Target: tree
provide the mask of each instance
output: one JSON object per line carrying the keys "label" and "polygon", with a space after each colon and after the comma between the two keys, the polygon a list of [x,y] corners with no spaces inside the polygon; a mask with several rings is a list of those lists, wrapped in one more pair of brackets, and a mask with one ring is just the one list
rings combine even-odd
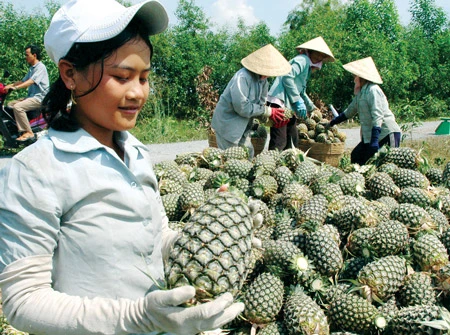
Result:
{"label": "tree", "polygon": [[435,4],[435,0],[411,0],[410,5],[410,12],[412,17],[411,21],[413,26],[422,30],[426,38],[432,40],[436,33],[443,31],[447,23],[447,19],[445,13],[442,8],[437,7]]}

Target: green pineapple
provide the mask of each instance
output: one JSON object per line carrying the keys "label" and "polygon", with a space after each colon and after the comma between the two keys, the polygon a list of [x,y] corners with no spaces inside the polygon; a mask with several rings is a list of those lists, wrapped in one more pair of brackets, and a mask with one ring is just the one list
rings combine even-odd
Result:
{"label": "green pineapple", "polygon": [[213,298],[225,292],[229,292],[235,295],[240,291],[246,279],[250,264],[252,233],[253,226],[251,213],[245,202],[234,194],[226,192],[222,192],[211,198],[196,210],[184,227],[180,236],[174,245],[165,270],[166,280],[169,288],[192,284],[197,290],[196,300]]}
{"label": "green pineapple", "polygon": [[201,157],[201,153],[192,152],[188,152],[188,153],[177,154],[175,160],[175,161],[178,165],[182,165],[186,164],[192,167],[194,167],[198,166],[198,162],[202,159]]}
{"label": "green pineapple", "polygon": [[210,168],[209,169],[213,170],[217,170],[221,168],[223,161],[223,150],[219,148],[211,147],[206,147],[202,152],[202,160],[200,160],[203,164],[199,166]]}
{"label": "green pineapple", "polygon": [[161,199],[169,221],[176,221],[180,220],[184,213],[179,202],[179,199],[180,195],[175,193],[172,193],[161,196]]}
{"label": "green pineapple", "polygon": [[400,204],[396,208],[391,211],[391,219],[400,221],[408,227],[410,234],[414,234],[421,230],[435,229],[436,224],[432,218],[425,209],[413,204],[408,203],[404,203]]}
{"label": "green pineapple", "polygon": [[355,230],[351,232],[347,239],[347,243],[345,247],[346,251],[347,251],[354,257],[369,257],[373,254],[372,248],[370,244],[370,238],[374,233],[376,229],[375,227],[369,227],[365,228],[360,228]]}
{"label": "green pineapple", "polygon": [[438,186],[442,184],[443,182],[443,170],[439,168],[435,167],[431,167],[425,174],[425,175],[430,182],[431,185],[434,186]]}
{"label": "green pineapple", "polygon": [[306,250],[306,242],[307,236],[309,233],[308,231],[301,227],[299,228],[293,228],[288,231],[287,231],[282,234],[275,240],[280,241],[285,241],[293,243],[296,246],[303,252],[307,251]]}
{"label": "green pineapple", "polygon": [[399,187],[395,184],[393,180],[387,173],[383,172],[376,172],[367,180],[366,185],[372,194],[375,199],[385,196],[387,196],[395,198],[399,196],[401,191]]}
{"label": "green pineapple", "polygon": [[204,185],[207,181],[213,174],[213,171],[209,169],[205,168],[198,167],[194,167],[191,172],[188,178],[189,183],[190,182],[200,182]]}
{"label": "green pineapple", "polygon": [[354,258],[347,259],[344,263],[342,270],[339,274],[339,279],[343,279],[352,280],[356,278],[360,270],[372,260],[370,258],[362,257],[352,257]]}
{"label": "green pineapple", "polygon": [[310,199],[306,200],[300,207],[298,211],[297,217],[296,217],[298,226],[304,223],[313,221],[319,223],[324,223],[327,215],[328,202],[324,195],[320,194],[316,194],[318,195],[313,195]]}
{"label": "green pineapple", "polygon": [[434,326],[435,322],[441,320],[445,322],[448,327],[449,313],[445,308],[436,306],[422,305],[417,305],[415,306],[411,306],[400,309],[396,315],[392,319],[389,325],[390,333],[397,335],[417,335],[440,334],[444,334],[447,333],[439,329],[448,330],[449,328],[440,328],[439,325]]}
{"label": "green pineapple", "polygon": [[273,175],[273,176],[277,182],[278,186],[278,192],[282,192],[285,186],[289,184],[292,180],[293,178],[293,174],[291,170],[288,167],[284,166],[279,166],[274,170]]}
{"label": "green pineapple", "polygon": [[244,193],[245,195],[250,196],[251,192],[251,184],[249,180],[245,178],[232,178],[231,181],[231,185],[233,186]]}
{"label": "green pineapple", "polygon": [[387,256],[375,260],[369,263],[361,269],[357,276],[357,280],[360,286],[360,291],[363,297],[365,297],[368,301],[379,300],[385,301],[396,293],[402,284],[407,272],[406,262],[405,259],[398,256]]}
{"label": "green pineapple", "polygon": [[249,150],[247,147],[243,146],[235,146],[227,148],[223,152],[223,157],[224,161],[231,160],[229,159],[247,160],[250,158],[249,154]]}
{"label": "green pineapple", "polygon": [[251,189],[252,187],[252,192],[255,197],[264,201],[268,201],[270,198],[276,194],[278,189],[278,185],[275,178],[269,175],[262,175],[255,178],[252,184]]}
{"label": "green pineapple", "polygon": [[395,148],[390,148],[383,160],[383,163],[393,163],[401,168],[414,169],[418,169],[420,165],[424,163],[423,159],[418,151],[412,148],[406,147],[399,147]]}
{"label": "green pineapple", "polygon": [[203,184],[200,182],[191,182],[184,185],[183,189],[179,197],[179,202],[182,210],[185,212],[190,214],[203,204],[205,200],[203,188]]}
{"label": "green pineapple", "polygon": [[395,255],[400,253],[406,250],[410,242],[408,229],[404,224],[398,221],[394,220],[386,220],[379,223],[374,229],[373,234],[369,237],[369,241],[370,249],[374,251],[375,256],[379,257],[383,257],[391,255]]}
{"label": "green pineapple", "polygon": [[251,282],[245,293],[244,300],[245,309],[244,314],[245,318],[252,324],[266,324],[275,320],[283,305],[284,293],[284,285],[280,278],[268,272],[262,272],[255,280]]}
{"label": "green pineapple", "polygon": [[342,329],[353,332],[364,334],[368,334],[377,330],[377,329],[381,330],[386,327],[386,318],[378,311],[376,307],[365,299],[355,294],[349,293],[339,293],[341,294],[336,294],[329,307],[328,314],[332,328]]}
{"label": "green pineapple", "polygon": [[[331,215],[330,219],[332,224],[333,224],[338,228],[341,235],[346,236],[355,229],[369,227],[373,227],[377,225],[379,221],[378,213],[375,210],[356,198],[352,197],[350,199],[346,198],[344,199],[342,207],[335,210]],[[330,202],[330,206],[334,205]]]}
{"label": "green pineapple", "polygon": [[158,185],[160,194],[163,196],[164,195],[171,194],[175,194],[180,195],[183,191],[183,185],[185,185],[186,184],[181,184],[177,181],[170,179],[164,179],[160,180]]}
{"label": "green pineapple", "polygon": [[435,201],[434,197],[432,193],[422,188],[414,187],[406,187],[401,190],[401,194],[398,198],[398,203],[409,203],[417,205],[425,209],[431,206]]}
{"label": "green pineapple", "polygon": [[284,279],[288,279],[292,277],[296,273],[298,269],[296,268],[298,259],[304,260],[305,258],[301,250],[292,243],[285,241],[266,241],[263,243],[264,255],[264,264],[266,269],[271,273]]}
{"label": "green pineapple", "polygon": [[393,171],[397,169],[398,167],[396,164],[392,163],[385,163],[378,166],[377,170],[380,172],[384,172],[391,176]]}
{"label": "green pineapple", "polygon": [[400,288],[397,295],[400,306],[405,307],[419,305],[435,305],[437,300],[434,288],[432,284],[432,280],[430,274],[425,272],[415,272],[406,276],[402,286]]}
{"label": "green pineapple", "polygon": [[279,156],[278,165],[282,165],[286,166],[293,172],[296,170],[300,163],[306,160],[306,156],[304,152],[297,148],[289,148],[282,151]]}
{"label": "green pineapple", "polygon": [[[425,209],[431,217],[432,219],[436,224],[436,228],[437,232],[441,234],[441,235],[450,228],[450,223],[446,216],[440,211],[437,209],[430,207],[429,207]],[[447,250],[449,247],[446,246]]]}
{"label": "green pineapple", "polygon": [[300,162],[294,172],[294,179],[299,183],[308,185],[314,177],[317,172],[317,165],[309,160],[305,160],[305,161]]}
{"label": "green pineapple", "polygon": [[247,179],[250,177],[250,173],[254,164],[247,160],[237,159],[228,159],[224,164],[223,168],[223,172],[227,173],[230,177],[231,178],[242,178]]}
{"label": "green pineapple", "polygon": [[398,207],[398,201],[392,197],[384,196],[376,200],[388,206],[389,211],[391,211],[396,208]]}
{"label": "green pineapple", "polygon": [[253,158],[253,165],[251,173],[253,178],[264,175],[273,175],[275,169],[276,169],[277,165],[276,161],[274,157],[269,155],[259,155]]}
{"label": "green pineapple", "polygon": [[287,210],[293,211],[294,213],[298,211],[301,206],[309,199],[313,196],[313,193],[308,186],[299,183],[294,181],[287,185],[285,187],[283,191],[283,200]]}
{"label": "green pineapple", "polygon": [[443,244],[435,234],[429,233],[422,233],[417,235],[415,239],[412,242],[412,251],[413,257],[415,261],[419,266],[422,271],[436,271],[445,266],[449,264],[449,258],[447,250]]}
{"label": "green pineapple", "polygon": [[348,195],[357,196],[362,194],[365,190],[365,179],[363,175],[361,173],[357,172],[352,172],[347,174],[341,179],[338,182],[344,194]]}
{"label": "green pineapple", "polygon": [[319,229],[316,231],[312,232],[307,236],[306,243],[306,254],[315,266],[317,271],[323,275],[328,276],[333,276],[339,272],[343,265],[343,257],[339,248],[339,244],[332,238],[326,229]]}
{"label": "green pineapple", "polygon": [[320,194],[322,195],[330,202],[344,195],[344,194],[339,184],[333,183],[329,182],[331,183],[327,183],[316,185],[316,192],[313,193],[316,194]]}
{"label": "green pineapple", "polygon": [[448,162],[444,168],[442,175],[442,182],[443,186],[444,186],[450,189],[450,162]]}
{"label": "green pineapple", "polygon": [[154,164],[153,168],[154,172],[157,177],[158,181],[165,172],[166,170],[173,169],[179,169],[179,167],[177,163],[173,160],[165,160],[158,163]]}
{"label": "green pineapple", "polygon": [[298,334],[313,335],[311,334],[328,335],[329,333],[329,326],[327,321],[327,317],[321,307],[298,286],[293,292],[288,295],[283,311],[284,311],[284,322],[290,334],[294,335]]}
{"label": "green pineapple", "polygon": [[288,331],[286,327],[282,321],[277,321],[264,325],[264,327],[256,334],[261,335],[289,335]]}
{"label": "green pineapple", "polygon": [[426,176],[420,172],[415,170],[403,168],[399,168],[392,172],[392,178],[397,186],[402,189],[408,187],[416,187],[425,189],[429,187],[430,183]]}

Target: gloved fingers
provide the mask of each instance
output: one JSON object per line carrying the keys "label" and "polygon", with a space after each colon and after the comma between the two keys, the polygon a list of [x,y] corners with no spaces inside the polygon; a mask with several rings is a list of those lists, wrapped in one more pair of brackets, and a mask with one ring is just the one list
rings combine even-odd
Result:
{"label": "gloved fingers", "polygon": [[201,327],[205,330],[211,330],[219,328],[235,319],[236,317],[244,311],[244,303],[235,303],[228,307],[221,313],[212,318],[207,321],[202,322]]}
{"label": "gloved fingers", "polygon": [[178,306],[186,302],[195,297],[195,288],[191,286],[183,286],[179,287],[169,290],[161,290],[150,293],[153,297],[154,301],[158,304],[163,307],[170,306]]}
{"label": "gloved fingers", "polygon": [[202,320],[211,318],[223,312],[227,308],[233,304],[233,296],[227,292],[218,297],[214,300],[192,307],[190,307],[188,312],[192,318]]}

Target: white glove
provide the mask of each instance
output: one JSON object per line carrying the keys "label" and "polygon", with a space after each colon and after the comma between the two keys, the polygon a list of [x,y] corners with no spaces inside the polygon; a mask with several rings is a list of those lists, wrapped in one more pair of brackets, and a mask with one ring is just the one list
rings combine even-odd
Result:
{"label": "white glove", "polygon": [[95,298],[91,299],[68,295],[53,290],[51,286],[52,254],[25,258],[8,265],[0,275],[0,283],[2,287],[3,303],[3,310],[10,323],[18,329],[37,335],[43,334],[52,335],[89,335],[93,334],[116,335],[123,335],[133,333],[146,333],[154,331],[161,331],[170,332],[181,335],[195,334],[203,331],[217,328],[229,322],[245,309],[242,303],[234,303],[231,294],[225,294],[213,301],[198,306],[186,308],[176,306],[192,298],[195,293],[194,288],[189,286],[166,291],[154,291],[143,297],[136,300],[124,299]]}

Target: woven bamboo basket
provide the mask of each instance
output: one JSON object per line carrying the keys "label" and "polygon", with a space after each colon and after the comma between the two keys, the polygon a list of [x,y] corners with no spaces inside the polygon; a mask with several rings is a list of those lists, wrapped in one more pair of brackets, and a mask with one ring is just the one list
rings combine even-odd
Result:
{"label": "woven bamboo basket", "polygon": [[306,140],[300,140],[298,148],[305,152],[308,150],[307,156],[328,164],[337,167],[342,156],[344,152],[345,147],[345,143],[330,143],[332,144],[312,142],[312,143]]}
{"label": "woven bamboo basket", "polygon": [[209,147],[212,147],[216,148],[218,147],[215,134],[214,132],[208,132],[208,141]]}

